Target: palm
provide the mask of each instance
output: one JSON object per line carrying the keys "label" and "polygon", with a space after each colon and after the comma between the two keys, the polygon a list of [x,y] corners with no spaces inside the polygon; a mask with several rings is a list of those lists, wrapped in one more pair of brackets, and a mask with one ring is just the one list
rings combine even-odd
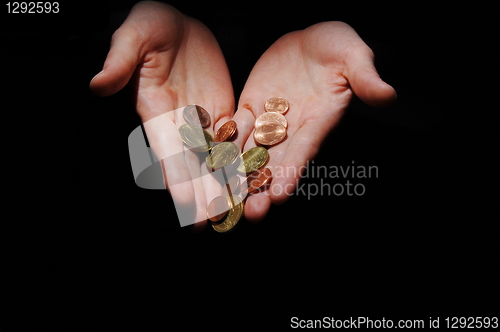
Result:
{"label": "palm", "polygon": [[289,100],[290,108],[286,116],[288,122],[287,139],[268,149],[270,157],[268,164],[277,176],[273,179],[270,190],[248,197],[245,214],[249,220],[259,220],[265,215],[271,203],[283,203],[295,189],[299,175],[298,170],[317,153],[321,143],[329,132],[338,122],[349,103],[353,93],[352,85],[357,79],[362,81],[356,92],[368,102],[375,104],[379,101],[390,99],[394,91],[390,86],[381,86],[381,96],[372,96],[370,85],[384,84],[378,77],[369,72],[370,64],[358,61],[359,68],[349,64],[349,57],[365,53],[369,58],[371,51],[350,27],[340,22],[329,22],[315,25],[305,30],[287,34],[274,43],[263,55],[254,67],[244,88],[235,118],[243,134],[238,137],[240,145],[247,149],[255,145],[252,133],[254,119],[264,111],[263,105],[268,98],[279,96]]}
{"label": "palm", "polygon": [[155,110],[156,103],[162,103],[163,112],[194,103],[201,105],[209,111],[216,123],[222,116],[231,116],[234,109],[234,100],[231,82],[224,58],[215,39],[209,30],[199,22],[191,18],[183,17],[185,23],[182,28],[173,29],[173,22],[166,22],[164,18],[159,16],[156,22],[150,22],[147,27],[150,31],[143,32],[149,39],[144,58],[138,69],[137,102],[137,108],[142,117],[142,110]]}

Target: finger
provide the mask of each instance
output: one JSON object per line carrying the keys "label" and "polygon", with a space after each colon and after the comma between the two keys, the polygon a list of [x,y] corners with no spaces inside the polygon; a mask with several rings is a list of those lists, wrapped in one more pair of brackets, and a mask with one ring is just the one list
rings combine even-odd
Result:
{"label": "finger", "polygon": [[194,191],[191,179],[191,175],[186,161],[183,143],[176,125],[169,118],[169,113],[165,113],[147,121],[143,124],[151,147],[159,161],[163,159],[164,170],[167,184],[175,204],[182,208],[188,208],[193,204],[194,196]]}
{"label": "finger", "polygon": [[[250,148],[256,146],[252,134],[254,129],[254,125],[256,117],[254,113],[258,108],[258,102],[254,102],[255,98],[247,98],[243,97],[240,101],[248,101],[245,103],[241,103],[233,118],[233,119],[237,124],[237,135],[234,142],[239,148],[241,152],[243,152]],[[259,222],[264,218],[271,205],[269,198],[261,193],[248,195],[246,191],[242,194],[246,195],[245,207],[244,211],[245,219],[251,222]]]}
{"label": "finger", "polygon": [[139,62],[140,54],[139,38],[135,30],[124,28],[119,28],[113,35],[110,50],[104,63],[103,70],[96,75],[90,82],[90,89],[99,96],[107,96],[112,95],[119,91],[128,83],[136,68]]}
{"label": "finger", "polygon": [[255,223],[260,222],[267,214],[271,207],[271,201],[269,197],[269,193],[268,188],[267,190],[254,194],[250,194],[246,202],[244,211],[246,220]]}
{"label": "finger", "polygon": [[376,107],[381,107],[388,106],[396,100],[396,92],[394,88],[382,80],[376,70],[373,63],[373,53],[365,44],[356,48],[348,59],[346,66],[346,76],[352,89],[357,96],[368,105]]}
{"label": "finger", "polygon": [[203,158],[207,156],[209,152],[198,154],[191,151],[186,151],[187,163],[192,179],[192,184],[194,191],[194,205],[190,214],[194,218],[189,222],[193,225],[192,229],[198,231],[205,229],[207,222],[207,205],[208,207],[207,196],[205,190],[207,182],[210,182],[210,175],[208,170],[204,164],[199,164],[199,157]]}
{"label": "finger", "polygon": [[[233,119],[237,124],[237,132],[235,140],[233,141],[239,148],[241,152],[243,152],[246,144],[254,128],[255,118],[253,113],[250,108],[243,107],[239,107],[234,116]],[[246,105],[247,107],[251,106]]]}

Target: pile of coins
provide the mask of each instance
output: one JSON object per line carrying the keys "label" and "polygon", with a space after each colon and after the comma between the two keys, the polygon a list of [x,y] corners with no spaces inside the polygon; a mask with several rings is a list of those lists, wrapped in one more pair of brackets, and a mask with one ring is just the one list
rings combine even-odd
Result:
{"label": "pile of coins", "polygon": [[265,113],[262,114],[256,119],[255,124],[254,138],[257,143],[268,146],[277,144],[283,140],[286,135],[287,121],[283,114],[287,112],[289,108],[289,104],[285,99],[278,97],[272,98],[266,101],[265,106]]}
{"label": "pile of coins", "polygon": [[[225,183],[221,189],[221,195],[213,199],[207,207],[207,219],[211,221],[212,226],[217,232],[224,233],[233,229],[238,223],[243,214],[244,208],[244,201],[238,194],[244,195],[257,192],[272,180],[272,171],[265,166],[269,159],[269,155],[266,148],[258,146],[249,149],[240,154],[240,150],[231,140],[237,130],[236,122],[230,120],[223,124],[216,133],[214,137],[204,129],[211,125],[210,115],[204,108],[198,105],[187,105],[183,111],[183,118],[187,123],[178,128],[183,142],[194,152],[209,152],[204,161],[208,168],[213,171],[221,169],[224,176]],[[254,140],[260,145],[269,146],[280,143],[286,136],[287,121],[283,114],[288,111],[289,105],[285,99],[277,97],[269,99],[264,106],[266,111],[255,120]],[[241,184],[237,173],[246,175],[245,183]]]}

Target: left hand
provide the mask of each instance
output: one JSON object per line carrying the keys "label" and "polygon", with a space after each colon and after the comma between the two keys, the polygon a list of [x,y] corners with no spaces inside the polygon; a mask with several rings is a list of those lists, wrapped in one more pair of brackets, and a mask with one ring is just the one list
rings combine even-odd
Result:
{"label": "left hand", "polygon": [[[284,141],[268,149],[270,156],[268,165],[276,175],[276,170],[299,169],[317,154],[322,142],[330,131],[336,126],[349,104],[354,93],[367,104],[378,107],[388,105],[396,99],[396,91],[379,77],[373,63],[373,53],[350,26],[342,22],[324,22],[312,26],[304,30],[288,33],[275,42],[262,56],[252,70],[243,90],[234,119],[238,125],[238,136],[235,143],[244,151],[256,145],[253,136],[254,123],[256,118],[263,113],[266,100],[272,97],[281,97],[289,101],[290,109],[285,115],[288,121],[287,136]],[[272,203],[283,204],[294,191],[300,176],[297,172],[283,172],[281,177],[274,177],[269,189],[249,196],[245,208],[245,217],[251,221],[259,221],[266,215]]]}

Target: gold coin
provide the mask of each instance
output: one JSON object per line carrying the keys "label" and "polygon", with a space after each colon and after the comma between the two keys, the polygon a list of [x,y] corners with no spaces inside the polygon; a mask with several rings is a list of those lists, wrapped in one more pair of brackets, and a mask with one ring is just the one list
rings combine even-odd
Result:
{"label": "gold coin", "polygon": [[250,193],[256,192],[259,189],[270,182],[272,179],[272,171],[267,167],[265,167],[265,168],[257,170],[253,172],[247,177],[246,182],[247,188],[248,186],[247,192]]}
{"label": "gold coin", "polygon": [[286,113],[289,109],[289,105],[288,101],[280,97],[274,97],[276,98],[271,98],[266,101],[265,106],[265,110],[268,112],[276,112],[282,114]]}
{"label": "gold coin", "polygon": [[224,142],[214,146],[211,150],[210,154],[205,158],[207,166],[214,170],[218,169],[231,164],[235,162],[239,154],[239,148],[234,143],[230,142]]}
{"label": "gold coin", "polygon": [[200,124],[186,124],[179,127],[179,131],[182,139],[185,144],[194,151],[201,152],[207,151],[211,149],[214,143],[211,134],[207,131],[201,128]]}
{"label": "gold coin", "polygon": [[226,141],[232,137],[236,131],[237,127],[236,122],[232,120],[230,120],[222,125],[217,132],[214,138],[215,142],[222,142]]}
{"label": "gold coin", "polygon": [[268,152],[265,148],[261,147],[253,147],[240,155],[241,161],[239,166],[237,170],[242,173],[251,173],[256,170],[262,167],[267,161],[269,156]]}
{"label": "gold coin", "polygon": [[207,208],[207,217],[211,222],[215,223],[219,222],[227,216],[229,212],[230,208],[230,204],[227,198],[222,196],[218,196],[213,199],[209,204]]}
{"label": "gold coin", "polygon": [[212,224],[213,229],[220,233],[224,233],[229,231],[233,229],[237,224],[243,214],[244,208],[244,203],[238,196],[234,195],[232,197],[231,207],[227,216],[221,223],[217,224]]}
{"label": "gold coin", "polygon": [[257,143],[264,145],[273,145],[278,143],[284,139],[286,135],[286,128],[282,125],[278,123],[268,123],[260,126],[255,129],[254,134],[254,138]]}
{"label": "gold coin", "polygon": [[287,122],[286,118],[282,114],[275,112],[266,112],[257,117],[257,118],[254,124],[255,128],[256,128],[264,124],[273,123],[279,123],[284,126],[283,127],[287,128]]}
{"label": "gold coin", "polygon": [[183,113],[184,120],[189,124],[199,124],[202,126],[201,127],[205,128],[209,126],[211,122],[210,114],[202,107],[198,105],[189,105],[184,108]]}

